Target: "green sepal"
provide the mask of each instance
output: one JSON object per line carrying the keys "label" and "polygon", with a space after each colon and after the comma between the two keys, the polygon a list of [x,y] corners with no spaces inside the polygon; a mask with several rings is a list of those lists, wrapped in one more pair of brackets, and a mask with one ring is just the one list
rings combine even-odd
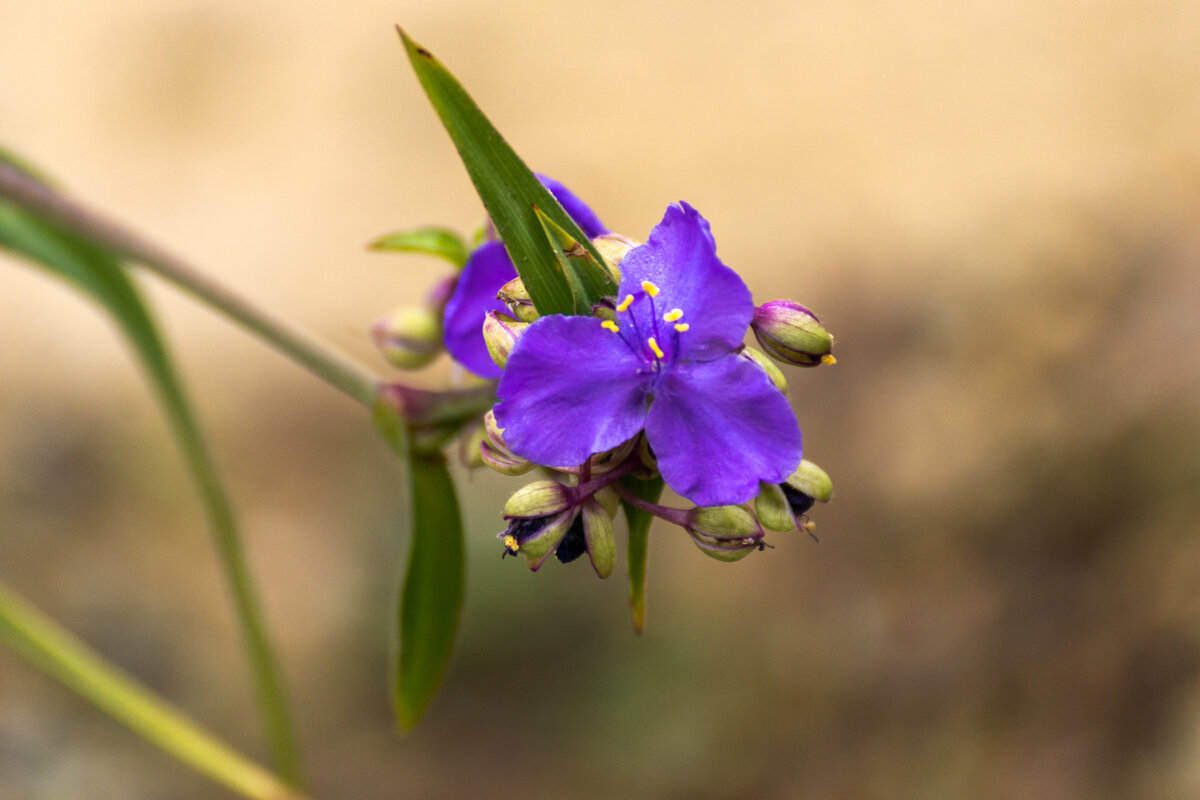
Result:
{"label": "green sepal", "polygon": [[780,532],[787,532],[796,530],[796,521],[795,516],[781,487],[777,484],[760,482],[760,492],[755,501],[755,511],[762,526],[769,530]]}
{"label": "green sepal", "polygon": [[598,576],[603,579],[611,574],[615,565],[616,549],[612,518],[608,512],[595,498],[586,501],[581,508],[587,551],[593,567]]}
{"label": "green sepal", "polygon": [[[628,527],[627,564],[630,583],[630,603],[634,630],[639,635],[643,632],[645,623],[645,592],[648,551],[648,535],[654,516],[638,509],[627,502],[622,501]],[[626,476],[620,480],[623,486],[636,496],[651,503],[656,503],[660,497],[664,486],[663,480],[659,477],[647,480]]]}
{"label": "green sepal", "polygon": [[413,230],[396,232],[380,237],[367,246],[373,250],[427,254],[445,259],[459,269],[465,265],[469,257],[469,249],[461,236],[450,230],[438,227],[428,227]]}
{"label": "green sepal", "polygon": [[[552,247],[547,245],[546,236],[535,209],[539,209],[573,239],[583,245],[598,262],[602,263],[599,253],[553,196],[540,182],[490,122],[452,74],[430,53],[397,28],[417,77],[453,141],[475,187],[538,311],[544,315],[557,313],[588,315],[604,293],[576,297]],[[595,279],[588,278],[581,283],[590,289]],[[616,292],[611,280],[608,294]]]}

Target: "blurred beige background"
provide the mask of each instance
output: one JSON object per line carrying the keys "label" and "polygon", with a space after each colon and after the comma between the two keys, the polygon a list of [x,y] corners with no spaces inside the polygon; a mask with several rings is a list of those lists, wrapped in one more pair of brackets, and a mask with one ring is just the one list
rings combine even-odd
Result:
{"label": "blurred beige background", "polygon": [[[1178,798],[1200,794],[1200,157],[1200,6],[1194,2],[814,3],[275,2],[4,2],[0,7],[0,142],[38,163],[77,193],[201,265],[228,284],[378,367],[365,327],[433,282],[437,262],[363,251],[376,234],[431,222],[472,230],[482,211],[391,30],[398,21],[451,67],[529,164],[568,183],[616,230],[643,237],[671,200],[687,199],[711,220],[723,259],[744,274],[760,301],[786,295],[812,305],[838,336],[838,366],[790,375],[808,454],[833,474],[838,497],[815,513],[821,541],[776,536],[776,549],[727,567],[705,559],[673,528],[653,534],[648,633],[630,634],[622,575],[601,583],[579,563],[534,574],[497,555],[498,507],[519,482],[484,474],[468,477],[471,573],[459,649],[441,697],[413,736],[394,735],[384,688],[389,604],[404,553],[402,476],[357,408],[234,328],[152,280],[145,280],[239,505],[287,670],[318,797],[839,798]],[[0,577],[250,754],[262,754],[236,637],[199,508],[144,385],[106,322],[67,289],[12,261],[0,261]],[[0,656],[0,798],[224,797],[4,651]],[[418,379],[437,386],[451,378],[442,362]]]}

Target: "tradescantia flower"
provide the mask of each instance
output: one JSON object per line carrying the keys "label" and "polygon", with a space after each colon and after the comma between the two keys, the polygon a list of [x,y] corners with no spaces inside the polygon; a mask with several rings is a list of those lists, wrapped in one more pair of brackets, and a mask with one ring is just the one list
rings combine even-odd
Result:
{"label": "tradescantia flower", "polygon": [[801,434],[789,403],[757,365],[737,355],[755,309],[750,292],[739,276],[718,259],[709,225],[694,208],[684,203],[671,205],[646,242],[625,254],[614,319],[553,315],[540,318],[525,331],[513,347],[498,388],[495,415],[512,452],[535,463],[553,466],[581,464],[591,455],[615,448],[644,429],[663,478],[676,492],[703,507],[745,503],[758,494],[759,482],[782,483],[801,460]]}
{"label": "tradescantia flower", "polygon": [[[506,307],[496,296],[498,290],[518,275],[501,241],[494,239],[484,243],[471,254],[460,275],[454,293],[444,308],[445,347],[456,360],[478,376],[491,379],[499,378],[501,371],[490,356],[482,333],[484,318],[489,311],[506,312]],[[539,179],[589,238],[608,233],[596,214],[573,193],[558,181],[539,175]]]}

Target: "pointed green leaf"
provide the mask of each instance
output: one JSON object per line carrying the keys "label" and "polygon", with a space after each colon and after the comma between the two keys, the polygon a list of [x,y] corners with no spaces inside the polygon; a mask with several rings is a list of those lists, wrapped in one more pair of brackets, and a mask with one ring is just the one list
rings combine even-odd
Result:
{"label": "pointed green leaf", "polygon": [[[115,257],[85,240],[43,220],[12,203],[0,200],[0,248],[9,250],[78,288],[108,312],[137,356],[157,394],[201,498],[233,592],[273,756],[282,774],[297,786],[303,781],[299,753],[288,710],[282,676],[274,657],[243,554],[237,520],[230,500],[220,481],[184,389],[156,327],[137,290]],[[36,174],[8,153],[0,152],[0,163],[7,164],[34,178]]]}
{"label": "pointed green leaf", "polygon": [[[574,240],[582,244],[599,263],[603,261],[592,244],[494,127],[451,73],[426,49],[417,44],[398,28],[408,55],[419,80],[454,143],[474,185],[540,314],[588,314],[603,294],[615,294],[616,286],[610,276],[600,281],[604,288],[599,294],[574,298],[569,283],[538,219],[535,209],[539,209]],[[590,292],[594,291],[595,280],[585,279],[581,284]]]}
{"label": "pointed green leaf", "polygon": [[393,660],[393,691],[397,722],[406,732],[414,727],[438,691],[450,660],[464,596],[464,555],[462,523],[454,486],[444,458],[438,453],[418,453],[411,441],[402,419],[391,404],[381,401],[375,408],[375,422],[381,433],[396,452],[406,458],[408,467],[411,541],[409,558],[397,614],[396,656]]}
{"label": "pointed green leaf", "polygon": [[461,236],[454,232],[443,228],[429,227],[413,230],[396,232],[381,237],[370,244],[369,248],[375,250],[418,253],[436,256],[444,259],[460,269],[466,264],[469,254],[467,246]]}
{"label": "pointed green leaf", "polygon": [[[645,615],[645,591],[648,550],[648,533],[654,518],[651,514],[637,509],[627,502],[622,501],[629,532],[627,559],[630,582],[630,604],[635,632],[640,634],[644,631]],[[641,499],[656,503],[661,495],[664,484],[662,479],[643,480],[627,476],[620,481],[628,490]]]}
{"label": "pointed green leaf", "polygon": [[586,304],[589,312],[594,304],[590,298],[611,294],[612,276],[600,260],[538,208],[534,208],[538,219],[559,263],[560,268],[567,281],[576,305]]}

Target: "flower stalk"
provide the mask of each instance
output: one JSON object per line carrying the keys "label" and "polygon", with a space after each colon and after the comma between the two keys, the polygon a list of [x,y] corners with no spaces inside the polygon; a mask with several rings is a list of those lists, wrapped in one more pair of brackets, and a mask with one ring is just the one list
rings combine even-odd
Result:
{"label": "flower stalk", "polygon": [[377,376],[296,327],[236,295],[188,263],[128,229],[35,180],[9,165],[0,163],[0,195],[46,219],[92,241],[122,258],[140,264],[241,325],[320,378],[369,408],[373,405],[379,380]]}

